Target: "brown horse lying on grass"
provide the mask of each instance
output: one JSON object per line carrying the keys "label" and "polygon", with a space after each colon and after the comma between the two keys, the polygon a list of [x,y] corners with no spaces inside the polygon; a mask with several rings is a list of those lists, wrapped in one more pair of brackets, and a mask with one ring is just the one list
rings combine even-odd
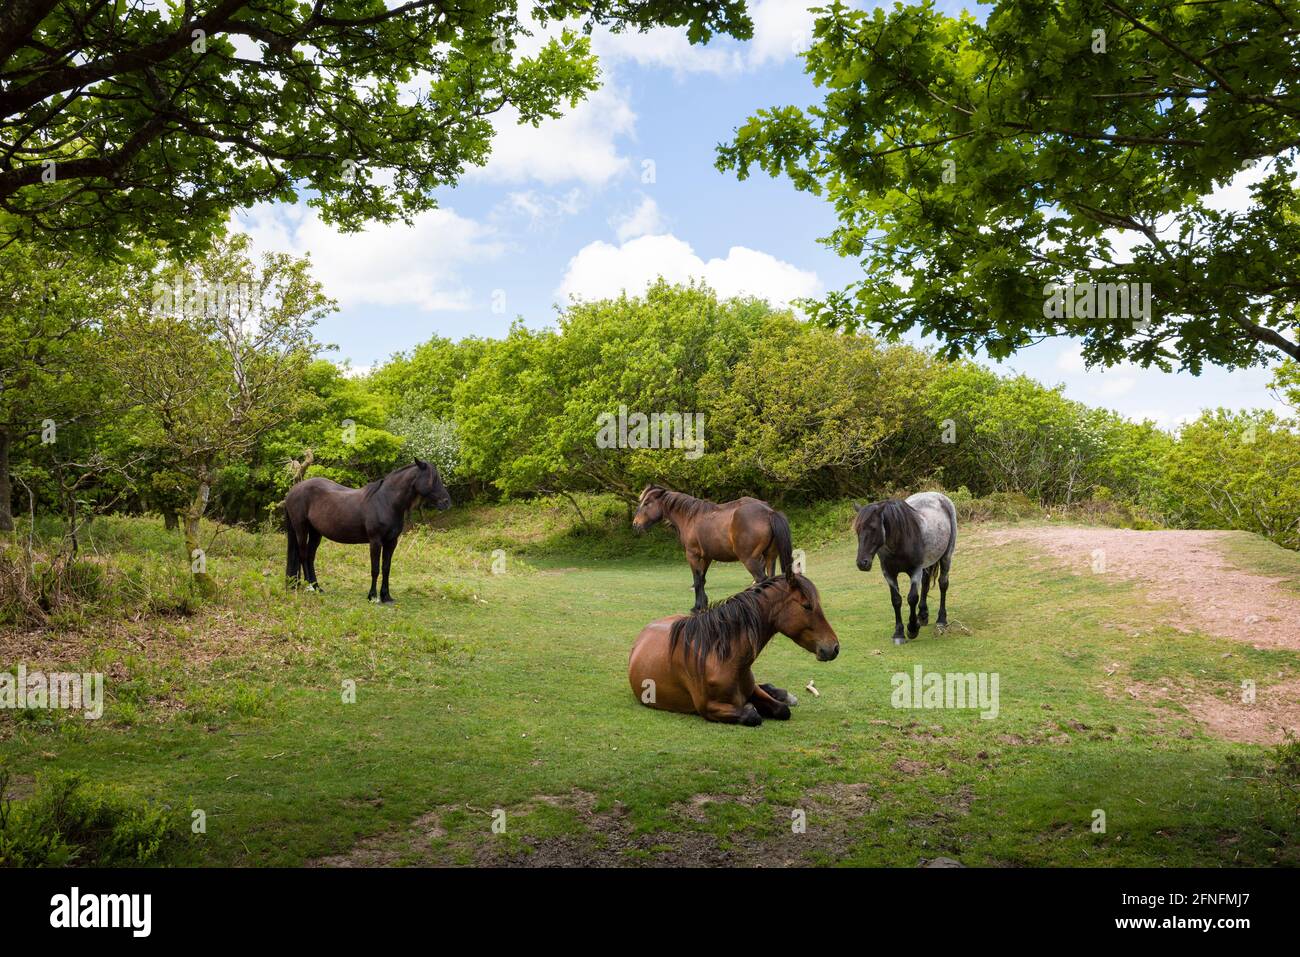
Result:
{"label": "brown horse lying on grass", "polygon": [[764,717],[787,721],[796,696],[769,684],[757,685],[752,672],[752,664],[776,632],[784,633],[823,662],[833,660],[839,653],[839,640],[823,613],[816,587],[801,575],[790,574],[779,578],[768,578],[700,613],[661,618],[644,627],[630,653],[629,678],[633,693],[649,707],[683,713],[697,713],[711,721],[758,726]]}
{"label": "brown horse lying on grass", "polygon": [[783,574],[791,574],[793,567],[790,527],[785,516],[760,500],[746,497],[730,502],[719,504],[649,484],[641,495],[632,526],[638,532],[644,532],[662,519],[676,530],[694,575],[695,611],[704,610],[708,604],[704,586],[708,568],[713,561],[741,561],[757,582],[774,575],[779,557]]}

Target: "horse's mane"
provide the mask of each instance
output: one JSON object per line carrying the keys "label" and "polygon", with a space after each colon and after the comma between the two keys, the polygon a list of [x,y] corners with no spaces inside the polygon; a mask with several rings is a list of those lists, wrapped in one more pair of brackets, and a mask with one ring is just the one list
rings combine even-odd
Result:
{"label": "horse's mane", "polygon": [[904,536],[902,544],[907,545],[919,538],[920,526],[915,510],[902,499],[891,498],[865,506],[855,517],[853,527],[854,532],[860,532],[867,518],[880,512],[885,523],[887,544],[889,538],[901,531]]}
{"label": "horse's mane", "polygon": [[702,513],[713,511],[717,508],[716,503],[679,492],[666,489],[659,486],[651,486],[651,490],[657,490],[661,492],[662,501],[666,507],[665,511],[671,510],[681,514],[688,518],[692,518]]}
{"label": "horse's mane", "polygon": [[[730,655],[735,641],[748,641],[755,656],[761,649],[760,634],[763,630],[763,618],[760,600],[766,590],[785,581],[785,577],[771,577],[756,583],[744,591],[714,604],[706,609],[675,621],[670,628],[670,655],[679,642],[684,644],[689,657],[693,657],[698,671],[702,672],[706,660],[712,653],[724,658]],[[805,579],[808,590],[815,592]]]}
{"label": "horse's mane", "polygon": [[397,468],[379,479],[372,482],[363,487],[363,500],[367,500],[379,491],[384,482],[398,474],[410,469],[417,467],[414,462]]}

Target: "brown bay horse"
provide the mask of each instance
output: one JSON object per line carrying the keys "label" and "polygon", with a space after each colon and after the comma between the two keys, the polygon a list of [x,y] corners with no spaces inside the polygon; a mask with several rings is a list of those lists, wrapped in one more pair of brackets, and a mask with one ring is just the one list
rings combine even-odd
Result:
{"label": "brown bay horse", "polygon": [[757,684],[752,673],[752,664],[776,632],[784,633],[823,662],[833,660],[839,653],[839,640],[823,613],[816,587],[802,575],[789,574],[778,578],[768,578],[702,612],[660,618],[643,628],[630,654],[628,678],[633,692],[644,705],[662,710],[698,714],[711,721],[757,726],[766,718],[788,720],[796,697],[770,684]]}
{"label": "brown bay horse", "polygon": [[[291,488],[285,499],[288,543],[287,548],[286,577],[293,585],[303,576],[312,590],[319,590],[314,563],[316,552],[322,538],[346,544],[370,543],[371,585],[368,599],[386,604],[394,604],[389,591],[389,573],[392,554],[404,526],[406,514],[418,500],[433,505],[444,511],[453,504],[436,466],[417,458],[412,464],[401,467],[361,489],[353,489],[320,477],[302,481]],[[376,585],[382,561],[382,588],[376,596]]]}
{"label": "brown bay horse", "polygon": [[719,504],[650,484],[642,493],[633,520],[633,529],[643,533],[661,520],[675,529],[694,575],[695,611],[706,609],[705,578],[710,564],[715,561],[741,561],[757,582],[774,575],[779,557],[783,574],[793,572],[791,534],[787,518],[761,500],[747,497]]}

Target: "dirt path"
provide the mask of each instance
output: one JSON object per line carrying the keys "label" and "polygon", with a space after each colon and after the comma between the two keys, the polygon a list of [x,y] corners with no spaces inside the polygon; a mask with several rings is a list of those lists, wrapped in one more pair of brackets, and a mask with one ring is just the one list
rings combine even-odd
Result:
{"label": "dirt path", "polygon": [[[1151,531],[1065,526],[1008,527],[989,532],[983,539],[984,546],[1023,541],[1081,573],[1111,575],[1140,582],[1151,599],[1170,605],[1172,627],[1248,643],[1258,649],[1300,650],[1300,595],[1281,587],[1279,579],[1242,569],[1227,556],[1224,540],[1230,533],[1211,531]],[[1287,728],[1300,735],[1300,680],[1290,680],[1259,688],[1252,704],[1210,693],[1178,696],[1168,688],[1131,686],[1125,690],[1134,697],[1175,697],[1213,734],[1233,741],[1278,742]]]}

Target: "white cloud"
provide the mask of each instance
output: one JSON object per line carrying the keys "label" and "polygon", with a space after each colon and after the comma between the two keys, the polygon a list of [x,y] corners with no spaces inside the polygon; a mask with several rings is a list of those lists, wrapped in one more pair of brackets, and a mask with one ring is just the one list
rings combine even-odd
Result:
{"label": "white cloud", "polygon": [[612,219],[611,223],[620,242],[624,242],[642,236],[662,233],[666,231],[666,221],[654,199],[644,195],[638,206],[626,215]]}
{"label": "white cloud", "polygon": [[716,37],[706,45],[690,44],[684,28],[656,28],[644,33],[631,32],[613,33],[605,28],[593,32],[593,49],[603,61],[623,61],[670,70],[678,74],[701,73],[733,75],[792,59],[811,44],[814,17],[808,8],[826,5],[823,0],[758,0],[747,5],[754,27],[753,40],[741,42],[725,37]]}
{"label": "white cloud", "polygon": [[805,0],[760,0],[749,7],[754,24],[754,36],[748,48],[748,62],[751,69],[772,62],[778,63],[791,58],[811,45],[814,17],[808,8],[825,5],[819,0],[810,3]]}
{"label": "white cloud", "polygon": [[313,274],[323,285],[327,294],[337,299],[343,308],[369,304],[391,306],[415,306],[426,311],[459,311],[472,307],[475,295],[459,276],[465,266],[499,258],[507,248],[490,228],[445,208],[420,213],[410,227],[402,223],[372,225],[360,233],[345,234],[322,222],[316,211],[302,205],[274,207],[263,205],[237,215],[231,226],[250,235],[258,252],[280,251],[302,256],[310,252]]}
{"label": "white cloud", "polygon": [[1203,199],[1203,204],[1208,208],[1225,213],[1244,213],[1254,204],[1250,190],[1271,172],[1271,163],[1259,162],[1235,174],[1229,182],[1217,188]]}
{"label": "white cloud", "polygon": [[538,127],[518,123],[518,112],[511,107],[502,110],[495,120],[491,154],[485,167],[468,169],[465,179],[502,183],[537,181],[550,185],[575,181],[594,186],[603,185],[630,168],[630,160],[619,153],[615,140],[634,134],[636,116],[629,103],[627,92],[608,80],[562,118],[542,121]]}
{"label": "white cloud", "polygon": [[738,45],[726,50],[719,40],[707,45],[691,45],[684,29],[659,27],[643,33],[631,31],[612,33],[607,28],[593,32],[593,50],[603,62],[630,61],[640,66],[668,69],[678,74],[696,73],[725,74],[741,72],[745,64],[742,52]]}
{"label": "white cloud", "polygon": [[638,295],[660,275],[672,282],[705,281],[723,298],[740,295],[753,295],[782,306],[797,298],[814,295],[822,288],[815,273],[803,270],[765,253],[739,246],[732,246],[726,257],[705,261],[695,254],[690,245],[670,234],[634,238],[618,246],[599,241],[584,246],[571,261],[556,294],[565,301],[572,297],[589,300],[618,296],[623,291]]}

